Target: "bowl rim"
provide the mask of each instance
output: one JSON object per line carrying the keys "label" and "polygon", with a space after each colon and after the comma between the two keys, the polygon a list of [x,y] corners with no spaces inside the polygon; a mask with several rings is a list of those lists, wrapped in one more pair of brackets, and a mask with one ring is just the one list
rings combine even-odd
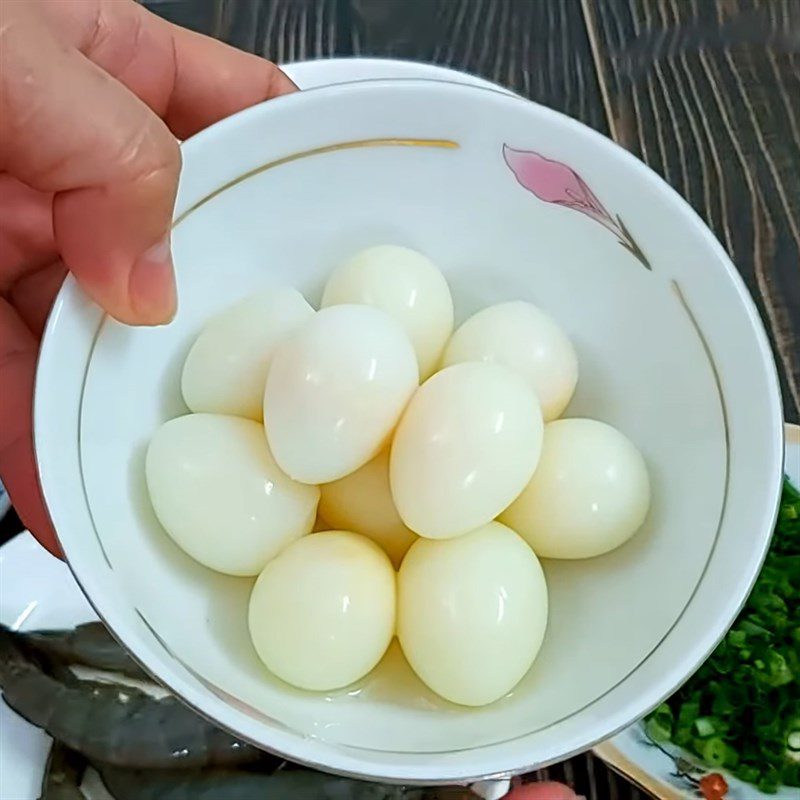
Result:
{"label": "bowl rim", "polygon": [[[618,733],[671,695],[705,660],[725,634],[749,595],[767,552],[779,505],[784,444],[783,416],[778,372],[764,325],[743,280],[719,241],[687,201],[650,167],[609,138],[569,116],[503,90],[438,79],[408,78],[355,81],[305,90],[245,109],[207,128],[181,144],[185,152],[199,150],[224,138],[244,122],[261,124],[276,109],[312,102],[321,93],[330,96],[363,92],[427,89],[477,96],[479,92],[499,103],[525,104],[532,115],[548,118],[569,132],[584,138],[588,147],[601,147],[611,156],[626,161],[642,181],[651,183],[682,213],[687,224],[701,234],[731,282],[748,317],[750,334],[755,337],[761,364],[766,368],[771,410],[771,427],[776,463],[770,493],[774,502],[764,510],[760,534],[761,546],[758,556],[739,577],[739,600],[734,610],[719,620],[721,626],[701,632],[693,649],[679,662],[684,666],[666,671],[642,703],[643,692],[620,704],[611,725],[603,726],[599,735],[596,728],[579,746],[547,758],[520,765],[499,754],[489,760],[499,762],[496,769],[471,772],[462,766],[453,774],[441,776],[436,754],[418,754],[418,765],[399,770],[390,764],[387,752],[381,774],[360,765],[358,758],[342,758],[342,750],[357,754],[360,748],[317,740],[334,763],[319,760],[320,751],[313,757],[303,756],[305,737],[293,730],[288,735],[300,742],[290,749],[270,744],[268,749],[301,764],[350,777],[394,783],[435,785],[470,782],[524,773],[573,756]],[[46,415],[45,387],[52,382],[52,355],[48,349],[62,314],[76,313],[75,303],[82,293],[70,275],[58,294],[45,327],[35,381],[33,425],[38,474],[44,500],[54,522],[59,517],[69,526],[69,512],[57,509],[50,477],[59,454],[52,453],[44,435]],[[244,740],[265,748],[263,743],[217,720],[200,691],[190,686],[176,690],[177,675],[169,680],[157,679],[197,713]],[[101,610],[102,601],[95,600],[85,586],[93,580],[79,577],[61,536],[56,535],[73,576],[99,617],[120,642],[124,641],[108,618],[117,616]],[[141,655],[130,650],[146,671],[157,676],[163,668],[161,661],[152,668]],[[177,207],[172,221],[180,218],[182,212]],[[350,763],[347,767],[334,765],[338,760]],[[507,742],[488,746],[502,748]],[[279,731],[269,733],[282,739]]]}

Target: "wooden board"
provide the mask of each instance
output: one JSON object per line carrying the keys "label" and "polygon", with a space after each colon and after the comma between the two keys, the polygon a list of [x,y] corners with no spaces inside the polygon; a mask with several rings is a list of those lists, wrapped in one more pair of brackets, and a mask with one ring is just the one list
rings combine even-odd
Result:
{"label": "wooden board", "polygon": [[800,0],[582,0],[611,136],[654,168],[696,208],[728,251],[750,289],[769,332],[781,375],[787,420],[797,422],[800,401]]}
{"label": "wooden board", "polygon": [[352,25],[351,30],[353,52],[357,54],[398,57],[433,62],[480,75],[538,102],[560,110],[608,134],[608,128],[581,6],[576,0],[351,0]]}

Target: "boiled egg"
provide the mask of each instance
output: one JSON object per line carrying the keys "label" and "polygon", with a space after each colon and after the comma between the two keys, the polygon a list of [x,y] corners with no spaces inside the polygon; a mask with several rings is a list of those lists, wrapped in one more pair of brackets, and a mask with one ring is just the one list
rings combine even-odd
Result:
{"label": "boiled egg", "polygon": [[488,523],[512,502],[529,482],[538,462],[542,438],[543,422],[537,397],[527,382],[511,370],[501,365],[470,362],[449,367],[437,373],[420,387],[409,404],[396,431],[390,458],[390,485],[395,505],[405,525],[419,535],[431,538],[446,538],[460,535]]}
{"label": "boiled egg", "polygon": [[391,494],[389,480],[389,452],[387,448],[375,458],[356,471],[337,481],[321,485],[319,513],[333,528],[351,530],[369,537],[385,550],[395,566],[399,566],[405,553],[417,537],[403,522],[397,511]]}
{"label": "boiled egg", "polygon": [[354,471],[376,456],[386,444],[418,382],[417,364],[413,348],[400,324],[383,311],[364,305],[340,305],[322,309],[303,325],[297,333],[282,342],[275,350],[266,383],[264,398],[264,423],[271,451],[282,470],[294,479],[304,483],[317,484],[334,481]]}
{"label": "boiled egg", "polygon": [[536,473],[518,499],[500,516],[500,520],[523,536],[540,557],[571,559],[587,558],[611,551],[625,542],[640,528],[646,517],[650,502],[650,486],[645,460],[629,439],[610,425],[590,419],[564,419],[549,423],[545,428],[541,458]]}
{"label": "boiled egg", "polygon": [[259,421],[262,417],[264,387],[271,357],[276,345],[314,315],[314,311],[299,292],[288,287],[261,291],[234,305],[207,323],[191,347],[183,368],[181,386],[185,402],[192,411],[237,415]]}
{"label": "boiled egg", "polygon": [[396,574],[386,554],[369,539],[351,532],[330,531],[312,534],[292,544],[266,566],[254,585],[249,606],[249,630],[257,654],[271,672],[294,687],[311,690],[332,690],[346,686],[364,676],[379,662],[393,638],[395,626]]}
{"label": "boiled egg", "polygon": [[391,245],[382,245],[365,249],[337,268],[329,278],[324,291],[322,302],[323,307],[346,303],[367,304],[384,310],[403,326],[416,351],[421,379],[426,379],[435,371],[445,344],[453,329],[454,309],[449,287],[441,272],[432,261],[422,254],[409,248]]}
{"label": "boiled egg", "polygon": [[553,319],[530,302],[515,301],[490,306],[478,312],[464,322],[455,332],[448,343],[441,363],[446,366],[467,361],[479,361],[502,364],[514,370],[526,380],[537,393],[545,422],[560,416],[573,396],[578,377],[578,363],[574,347],[562,329]]}
{"label": "boiled egg", "polygon": [[314,523],[319,496],[319,488],[294,482],[280,470],[270,453],[260,423],[232,416],[205,414],[191,414],[169,421],[160,427],[150,442],[146,456],[146,480],[152,504],[159,521],[176,544],[195,560],[214,570],[233,575],[254,576],[285,546],[310,531]]}
{"label": "boiled egg", "polygon": [[407,660],[420,679],[437,694],[452,702],[470,706],[484,705],[499,699],[512,690],[529,669],[540,649],[547,625],[548,597],[544,574],[535,554],[516,533],[500,523],[490,523],[461,537],[449,540],[420,539],[412,546],[403,562],[398,577],[397,635]]}

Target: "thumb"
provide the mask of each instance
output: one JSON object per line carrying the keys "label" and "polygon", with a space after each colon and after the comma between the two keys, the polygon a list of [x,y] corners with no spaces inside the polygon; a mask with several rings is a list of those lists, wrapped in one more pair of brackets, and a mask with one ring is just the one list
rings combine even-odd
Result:
{"label": "thumb", "polygon": [[168,321],[175,313],[176,295],[168,238],[180,167],[180,150],[165,124],[131,92],[74,49],[65,49],[54,41],[49,31],[23,15],[12,35],[3,35],[0,119],[0,166],[33,188],[54,193],[53,225],[56,244],[63,260],[89,295],[120,321],[136,324],[156,324]]}

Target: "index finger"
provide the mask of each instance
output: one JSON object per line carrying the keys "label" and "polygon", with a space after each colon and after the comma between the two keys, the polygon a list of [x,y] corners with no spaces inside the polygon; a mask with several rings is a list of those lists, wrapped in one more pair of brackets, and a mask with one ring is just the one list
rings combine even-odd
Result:
{"label": "index finger", "polygon": [[170,25],[175,51],[176,66],[174,86],[165,120],[176,136],[184,138],[231,114],[266,100],[296,91],[297,87],[275,64],[251,54],[242,52],[220,42],[185,29]]}
{"label": "index finger", "polygon": [[169,23],[135,3],[118,0],[75,0],[69,3],[49,3],[45,9],[51,21],[72,44],[91,60],[126,86],[163,118],[177,138],[185,138],[219,120],[252,105],[297,90],[291,80],[273,63],[210,38]]}

